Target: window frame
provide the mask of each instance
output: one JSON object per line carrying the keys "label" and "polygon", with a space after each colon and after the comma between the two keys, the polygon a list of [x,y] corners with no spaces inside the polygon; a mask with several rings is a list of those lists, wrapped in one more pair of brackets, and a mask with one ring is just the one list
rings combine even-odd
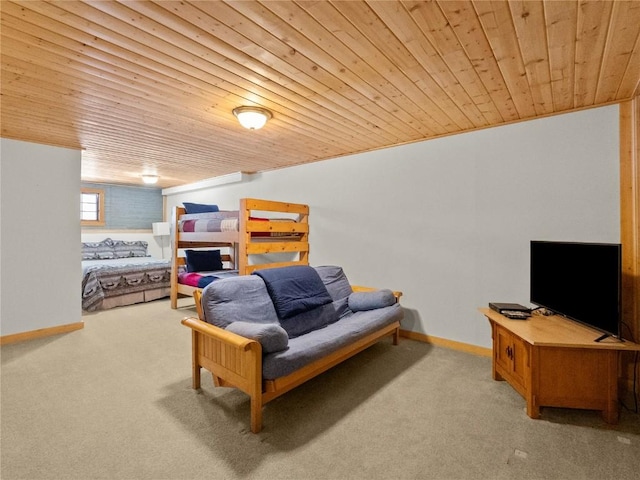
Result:
{"label": "window frame", "polygon": [[[81,188],[81,226],[105,226],[105,213],[104,209],[105,199],[105,192],[103,189],[87,188]],[[97,205],[98,209],[98,216],[97,220],[82,220],[82,194],[90,194],[97,195],[98,199]]]}

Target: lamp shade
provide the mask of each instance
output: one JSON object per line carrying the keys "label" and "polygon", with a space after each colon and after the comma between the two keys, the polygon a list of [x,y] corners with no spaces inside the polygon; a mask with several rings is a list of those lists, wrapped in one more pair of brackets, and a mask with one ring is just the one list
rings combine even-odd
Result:
{"label": "lamp shade", "polygon": [[156,236],[169,236],[170,234],[170,223],[168,222],[154,222],[156,223],[152,223],[152,227],[153,235]]}
{"label": "lamp shade", "polygon": [[259,107],[242,106],[234,109],[233,113],[237,118],[240,124],[247,129],[256,130],[262,128],[268,120],[272,118],[272,114],[269,110]]}

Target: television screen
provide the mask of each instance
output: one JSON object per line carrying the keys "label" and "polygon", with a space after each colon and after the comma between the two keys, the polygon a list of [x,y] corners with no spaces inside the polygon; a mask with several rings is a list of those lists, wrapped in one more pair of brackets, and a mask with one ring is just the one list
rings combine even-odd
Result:
{"label": "television screen", "polygon": [[530,260],[530,302],[614,336],[620,336],[621,296],[621,244],[564,242],[542,241],[531,241]]}

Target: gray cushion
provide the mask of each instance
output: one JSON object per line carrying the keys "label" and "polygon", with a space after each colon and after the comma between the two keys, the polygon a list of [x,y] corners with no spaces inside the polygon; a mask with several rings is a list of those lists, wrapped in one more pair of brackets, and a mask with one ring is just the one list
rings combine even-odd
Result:
{"label": "gray cushion", "polygon": [[348,300],[348,305],[351,310],[355,312],[358,311],[366,311],[386,307],[396,303],[396,299],[391,290],[387,289],[380,290],[363,292],[354,292],[349,295]]}
{"label": "gray cushion", "polygon": [[398,303],[388,307],[367,311],[353,313],[327,326],[289,340],[289,348],[283,351],[270,353],[263,357],[263,379],[275,379],[292,373],[310,363],[326,356],[345,346],[350,345],[369,334],[403,318],[402,306]]}
{"label": "gray cushion", "polygon": [[342,268],[338,266],[320,266],[315,268],[326,287],[333,300],[333,305],[339,319],[350,313],[347,301],[349,296],[352,292],[351,286]]}
{"label": "gray cushion", "polygon": [[262,279],[254,275],[244,275],[235,277],[226,278],[214,281],[204,288],[202,296],[202,304],[205,321],[225,329],[230,323],[238,321],[258,323],[279,323],[273,304]]}
{"label": "gray cushion", "polygon": [[258,341],[262,346],[263,353],[268,353],[281,351],[286,349],[288,345],[288,336],[286,331],[280,325],[273,323],[255,323],[240,321],[235,321],[227,326],[226,330],[233,332],[244,337]]}

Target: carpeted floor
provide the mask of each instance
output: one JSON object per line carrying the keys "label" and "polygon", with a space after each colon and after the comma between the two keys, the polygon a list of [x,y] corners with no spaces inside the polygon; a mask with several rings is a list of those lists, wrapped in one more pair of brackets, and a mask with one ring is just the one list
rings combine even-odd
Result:
{"label": "carpeted floor", "polygon": [[[245,394],[226,388],[214,389],[210,375],[204,374],[202,391],[191,390],[190,331],[178,322],[183,316],[196,314],[189,306],[171,311],[168,299],[84,316],[85,329],[69,334],[1,347],[0,476],[3,480],[24,479],[341,479],[635,479],[640,477],[640,417],[623,409],[618,426],[605,425],[597,412],[546,408],[538,421],[526,416],[524,401],[508,384],[491,380],[491,360],[405,339],[396,347],[386,340],[267,405],[264,410],[264,431],[256,436],[249,431],[249,400]],[[471,311],[469,321],[482,321]]]}

